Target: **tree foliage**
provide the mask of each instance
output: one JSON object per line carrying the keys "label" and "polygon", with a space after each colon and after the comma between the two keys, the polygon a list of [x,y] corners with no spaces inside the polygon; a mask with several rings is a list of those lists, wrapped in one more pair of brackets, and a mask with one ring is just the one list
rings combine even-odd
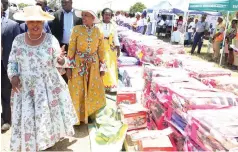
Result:
{"label": "tree foliage", "polygon": [[60,1],[58,0],[51,0],[48,2],[48,6],[53,9],[56,7],[59,8],[60,6]]}
{"label": "tree foliage", "polygon": [[139,2],[136,3],[132,6],[130,8],[130,12],[134,13],[138,12],[142,12],[146,7],[143,3]]}
{"label": "tree foliage", "polygon": [[24,3],[23,3],[19,3],[21,4],[18,4],[19,9],[23,9],[25,7],[29,5]]}

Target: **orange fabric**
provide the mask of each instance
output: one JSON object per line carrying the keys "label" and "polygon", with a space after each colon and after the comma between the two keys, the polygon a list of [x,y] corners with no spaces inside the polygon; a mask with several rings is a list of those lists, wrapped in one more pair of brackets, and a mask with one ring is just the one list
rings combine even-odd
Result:
{"label": "orange fabric", "polygon": [[215,41],[223,41],[224,35],[223,33],[221,34],[217,37],[216,36]]}

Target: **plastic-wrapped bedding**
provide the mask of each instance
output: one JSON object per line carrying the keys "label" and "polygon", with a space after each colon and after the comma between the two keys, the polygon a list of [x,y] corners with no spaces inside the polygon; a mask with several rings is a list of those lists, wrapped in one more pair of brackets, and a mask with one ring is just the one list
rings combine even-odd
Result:
{"label": "plastic-wrapped bedding", "polygon": [[210,77],[225,76],[231,76],[231,71],[219,68],[213,67],[205,67],[198,65],[197,66],[193,66],[185,67],[185,69],[189,72],[190,76],[196,78],[196,79],[200,79],[206,77]]}
{"label": "plastic-wrapped bedding", "polygon": [[238,95],[238,78],[236,77],[225,76],[221,76],[219,77],[214,77],[202,78],[201,81],[203,83],[206,85],[210,86],[210,87],[222,90],[227,92],[231,92],[235,94],[236,95]]}
{"label": "plastic-wrapped bedding", "polygon": [[197,137],[203,138],[207,138],[207,142],[210,142],[210,145],[216,146],[215,148],[219,150],[220,149],[221,150],[223,146],[226,150],[230,150],[238,147],[238,107],[237,106],[233,107],[220,109],[204,110],[192,110],[187,112],[188,114],[188,123],[191,131],[190,132],[188,131],[189,135],[194,139],[192,140],[196,140]]}
{"label": "plastic-wrapped bedding", "polygon": [[133,57],[124,56],[120,56],[118,59],[118,64],[119,68],[121,66],[130,66],[139,65],[139,60],[137,58]]}

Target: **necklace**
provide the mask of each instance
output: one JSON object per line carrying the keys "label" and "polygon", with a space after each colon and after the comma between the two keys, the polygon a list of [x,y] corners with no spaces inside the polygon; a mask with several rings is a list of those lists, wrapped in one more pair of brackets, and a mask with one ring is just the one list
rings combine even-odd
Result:
{"label": "necklace", "polygon": [[34,41],[38,40],[42,37],[43,33],[42,31],[41,34],[38,38],[35,39],[31,38],[29,32],[27,32],[29,39]]}

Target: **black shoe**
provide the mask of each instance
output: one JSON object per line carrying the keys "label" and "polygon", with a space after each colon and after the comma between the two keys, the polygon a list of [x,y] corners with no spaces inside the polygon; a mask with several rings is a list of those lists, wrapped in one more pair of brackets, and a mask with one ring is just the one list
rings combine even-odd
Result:
{"label": "black shoe", "polygon": [[93,119],[89,117],[88,120],[89,125],[90,124],[94,123],[94,120]]}

